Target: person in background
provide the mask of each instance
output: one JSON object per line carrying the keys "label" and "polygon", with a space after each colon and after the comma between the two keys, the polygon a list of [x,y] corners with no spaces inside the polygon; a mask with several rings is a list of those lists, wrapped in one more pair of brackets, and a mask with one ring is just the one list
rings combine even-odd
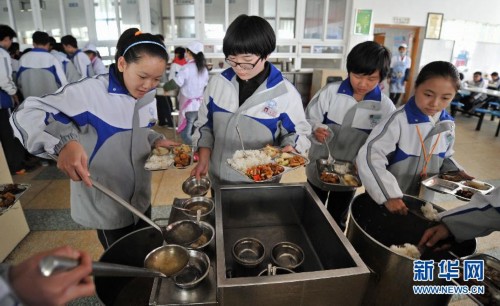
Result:
{"label": "person in background", "polygon": [[32,51],[22,56],[19,62],[20,69],[17,75],[17,83],[24,97],[34,96],[38,97],[55,92],[59,88],[67,84],[67,80],[61,64],[54,56],[49,53],[50,40],[49,35],[45,32],[39,31],[35,31],[32,36],[33,43],[33,47]]}
{"label": "person in background", "polygon": [[209,77],[205,57],[203,53],[203,44],[198,41],[193,41],[186,46],[186,56],[187,64],[182,67],[174,78],[164,85],[164,90],[171,90],[177,87],[180,88],[178,96],[179,104],[179,122],[177,131],[181,136],[185,144],[192,145],[192,135],[194,123],[198,117],[198,111],[203,101],[203,96],[204,90],[208,83]]}
{"label": "person in background", "polygon": [[58,155],[57,167],[71,178],[71,215],[74,221],[86,227],[97,229],[98,238],[105,249],[121,237],[146,225],[145,221],[140,220],[131,212],[100,192],[91,187],[94,180],[103,184],[147,216],[151,217],[151,172],[144,169],[145,162],[154,147],[167,147],[178,143],[165,139],[163,135],[152,130],[157,118],[155,95],[156,87],[165,71],[168,58],[168,54],[164,45],[153,34],[141,33],[136,27],[125,31],[118,39],[114,64],[110,66],[109,73],[71,83],[58,92],[42,97],[30,97],[12,114],[11,121],[16,135],[30,152],[46,159],[52,155]]}
{"label": "person in background", "polygon": [[61,64],[65,73],[66,78],[69,83],[75,82],[82,78],[80,74],[71,60],[69,60],[64,52],[64,48],[63,48],[61,43],[57,43],[53,37],[49,37],[50,42],[49,51]]}
{"label": "person in background", "polygon": [[357,159],[358,172],[365,189],[375,202],[386,207],[391,212],[406,215],[408,210],[402,199],[404,194],[415,196],[419,196],[422,180],[434,175],[456,170],[463,179],[472,179],[452,157],[454,152],[453,146],[455,141],[455,125],[452,118],[445,110],[450,103],[460,87],[459,73],[451,63],[442,61],[437,61],[430,63],[423,67],[417,78],[415,86],[415,95],[403,106],[399,108],[375,127],[359,152]]}
{"label": "person in background", "polygon": [[185,57],[185,52],[186,52],[185,48],[181,47],[176,47],[174,51],[174,58],[170,66],[169,75],[169,80],[173,79],[177,74],[181,67],[188,63]]}
{"label": "person in background", "polygon": [[20,47],[19,43],[13,41],[8,51],[11,57],[11,62],[13,73],[13,79],[15,82],[17,77],[17,73],[19,70],[19,60],[21,56]]}
{"label": "person in background", "polygon": [[22,174],[26,172],[24,165],[25,152],[18,140],[14,136],[13,131],[9,123],[8,124],[11,110],[20,103],[16,94],[17,88],[12,77],[13,75],[10,54],[6,51],[10,48],[13,39],[17,36],[14,30],[8,26],[0,24],[0,142],[4,151],[9,169],[12,174]]}
{"label": "person in background", "polygon": [[[455,240],[459,242],[470,239],[485,236],[493,232],[500,230],[500,188],[498,187],[485,196],[478,192],[473,195],[470,202],[466,204],[447,211],[442,212],[438,214],[439,218],[442,223],[426,230],[423,235],[418,246],[425,246],[430,248],[434,247],[437,242],[445,239],[453,234]],[[444,246],[439,248],[446,248]]]}
{"label": "person in background", "polygon": [[198,177],[207,174],[210,166],[210,176],[214,184],[235,183],[247,183],[252,182],[228,166],[227,159],[232,158],[236,150],[242,150],[237,130],[241,131],[241,139],[247,149],[260,149],[267,145],[278,146],[285,152],[297,152],[305,155],[310,146],[308,136],[312,131],[305,117],[301,97],[296,88],[282,75],[280,71],[268,62],[269,55],[276,49],[276,36],[270,24],[264,19],[258,16],[239,15],[229,26],[223,40],[223,50],[227,64],[232,67],[212,77],[205,91],[205,98],[198,113],[198,119],[195,123],[195,132],[193,136],[193,145],[199,148],[199,162],[190,174]]}
{"label": "person in background", "polygon": [[83,49],[82,51],[88,56],[92,64],[92,67],[96,75],[97,74],[103,74],[108,73],[108,70],[103,63],[100,55],[95,45],[90,43],[88,43]]}
{"label": "person in background", "polygon": [[[172,103],[170,97],[165,95],[165,92],[164,94],[156,96],[157,105],[158,119],[158,123],[157,121],[158,126],[165,126],[168,128],[173,128],[174,124],[173,123],[173,119],[171,114],[172,110]],[[162,77],[162,79],[159,85],[162,86],[168,81],[166,70]],[[160,34],[155,35],[160,41],[164,42],[164,36]],[[168,66],[170,64],[167,64],[167,68]]]}
{"label": "person in background", "polygon": [[71,35],[66,35],[61,38],[61,43],[63,47],[65,52],[68,56],[68,58],[72,61],[80,75],[84,78],[94,76],[95,73],[92,67],[92,64],[88,56],[81,51],[78,47],[76,38]]}
{"label": "person in background", "polygon": [[[77,298],[89,296],[95,294],[95,287],[90,275],[92,271],[92,262],[88,253],[82,251],[78,251],[69,247],[63,247],[38,253],[30,257],[17,265],[0,264],[0,306],[28,305],[63,305]],[[55,274],[48,277],[43,276],[40,272],[39,263],[45,256],[60,256],[80,260],[79,266],[73,269]]]}
{"label": "person in background", "polygon": [[488,87],[492,89],[496,90],[500,89],[500,78],[498,72],[493,72],[491,75],[491,80],[489,80]]}
{"label": "person in background", "polygon": [[[487,93],[472,93],[469,95],[464,97],[461,101],[464,105],[462,109],[470,114],[474,114],[474,110],[482,106],[487,98]],[[482,73],[480,71],[476,71],[473,75],[473,81],[467,81],[465,85],[480,88],[487,89],[488,85],[488,81],[482,77]]]}
{"label": "person in background", "polygon": [[389,75],[388,81],[389,85],[389,96],[392,101],[396,106],[402,94],[404,94],[407,81],[409,77],[411,65],[411,58],[407,56],[407,44],[403,43],[398,47],[399,54],[394,55],[391,60],[390,68],[391,68]]}
{"label": "person in background", "polygon": [[327,159],[328,151],[325,145],[328,145],[334,158],[340,160],[354,162],[359,149],[364,143],[373,127],[384,117],[396,109],[390,99],[382,93],[378,84],[387,77],[391,58],[389,49],[373,41],[366,41],[355,46],[347,56],[347,69],[349,77],[341,82],[327,84],[313,97],[306,109],[306,118],[311,125],[313,132],[311,136],[312,144],[308,154],[310,162],[306,167],[307,180],[322,202],[326,204],[328,210],[339,226],[343,227],[343,218],[355,193],[356,189],[351,187],[339,187],[334,191],[325,190],[316,167],[316,160],[321,158]]}

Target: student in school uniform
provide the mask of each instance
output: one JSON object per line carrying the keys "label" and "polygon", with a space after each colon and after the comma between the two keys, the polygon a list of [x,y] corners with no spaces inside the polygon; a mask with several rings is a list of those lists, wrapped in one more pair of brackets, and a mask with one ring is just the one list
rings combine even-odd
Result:
{"label": "student in school uniform", "polygon": [[83,78],[90,77],[96,75],[92,67],[92,64],[88,56],[79,49],[76,38],[71,35],[66,35],[61,38],[61,43],[63,47],[65,52],[68,56],[68,58],[72,61],[75,66],[77,70]]}
{"label": "student in school uniform", "polygon": [[47,94],[53,93],[58,89],[68,83],[61,64],[54,56],[49,53],[50,40],[49,35],[45,32],[37,31],[32,34],[33,45],[33,49],[28,53],[22,56],[19,62],[20,66],[17,75],[17,82],[20,90],[25,98],[32,96],[40,97]]}
{"label": "student in school uniform", "polygon": [[75,82],[81,79],[81,75],[77,70],[73,62],[69,60],[63,48],[61,43],[56,42],[55,38],[50,37],[50,42],[49,51],[61,64],[65,73],[68,82],[70,83]]}

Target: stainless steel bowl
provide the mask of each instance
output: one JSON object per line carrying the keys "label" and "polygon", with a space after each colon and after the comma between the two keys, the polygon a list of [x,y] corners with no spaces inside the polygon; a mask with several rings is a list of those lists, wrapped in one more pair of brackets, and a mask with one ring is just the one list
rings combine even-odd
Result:
{"label": "stainless steel bowl", "polygon": [[199,239],[187,247],[189,249],[201,250],[208,246],[214,239],[215,235],[215,231],[214,229],[209,223],[201,221],[199,224],[203,232],[203,233]]}
{"label": "stainless steel bowl", "polygon": [[203,231],[199,223],[195,221],[191,220],[181,220],[172,223],[167,226],[164,230],[163,236],[166,243],[171,244],[176,244],[181,246],[186,247],[197,241],[203,235]]}
{"label": "stainless steel bowl", "polygon": [[258,275],[259,276],[271,276],[280,275],[291,274],[296,273],[292,270],[287,268],[279,267],[271,267],[275,270],[266,269],[262,270]]}
{"label": "stainless steel bowl", "polygon": [[192,219],[196,219],[198,210],[201,210],[201,218],[207,217],[214,209],[214,203],[211,198],[203,197],[193,197],[186,200],[182,203],[181,207],[188,210],[181,210],[185,215]]}
{"label": "stainless steel bowl", "polygon": [[248,268],[253,268],[260,264],[264,259],[265,254],[265,250],[264,246],[260,240],[253,238],[242,238],[233,245],[232,252],[233,257],[236,262]]}
{"label": "stainless steel bowl", "polygon": [[183,182],[182,187],[183,192],[193,197],[200,196],[205,196],[208,192],[209,191],[211,186],[211,182],[208,176],[202,176],[198,181],[195,176],[191,176]]}
{"label": "stainless steel bowl", "polygon": [[157,248],[151,251],[146,257],[144,261],[144,265],[146,268],[158,271],[168,276],[172,276],[177,274],[185,268],[189,261],[189,254],[187,249],[179,245],[169,244]]}
{"label": "stainless steel bowl", "polygon": [[302,249],[297,245],[293,243],[289,242],[281,242],[276,244],[273,248],[271,252],[271,259],[273,263],[280,267],[291,269],[294,269],[300,266],[304,261],[304,253]]}
{"label": "stainless steel bowl", "polygon": [[179,273],[173,277],[174,283],[179,287],[185,289],[193,288],[197,286],[202,280],[206,278],[209,273],[210,264],[210,260],[208,256],[204,253],[200,251],[194,250],[189,250],[189,261],[186,267]]}

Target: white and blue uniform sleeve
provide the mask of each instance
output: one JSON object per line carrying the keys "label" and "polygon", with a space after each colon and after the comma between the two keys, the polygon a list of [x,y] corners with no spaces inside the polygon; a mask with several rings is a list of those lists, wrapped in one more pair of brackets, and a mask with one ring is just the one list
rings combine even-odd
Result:
{"label": "white and blue uniform sleeve", "polygon": [[478,237],[486,236],[492,232],[500,230],[500,188],[498,187],[487,195],[476,193],[468,204],[440,213],[439,216],[441,220],[449,229],[457,241],[461,241]]}

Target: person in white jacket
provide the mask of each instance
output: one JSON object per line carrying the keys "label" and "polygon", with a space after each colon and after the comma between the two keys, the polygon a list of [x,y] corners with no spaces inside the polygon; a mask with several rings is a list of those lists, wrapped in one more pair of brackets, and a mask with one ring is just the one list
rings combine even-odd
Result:
{"label": "person in white jacket", "polygon": [[21,57],[19,62],[20,66],[17,75],[17,82],[22,93],[25,98],[32,96],[40,97],[47,94],[53,93],[59,88],[67,84],[68,82],[62,66],[56,57],[49,53],[50,41],[49,35],[45,32],[39,31],[35,31],[32,36],[33,42],[33,49]]}
{"label": "person in white jacket", "polygon": [[354,187],[336,186],[335,191],[329,191],[322,182],[316,166],[316,160],[328,158],[328,146],[334,158],[340,160],[354,162],[360,148],[365,142],[370,132],[377,123],[396,109],[390,99],[382,93],[378,85],[381,81],[385,79],[389,71],[390,53],[388,49],[373,41],[366,41],[355,46],[349,53],[347,60],[347,70],[350,76],[342,82],[327,84],[315,95],[309,103],[306,110],[306,117],[313,130],[311,137],[312,144],[308,154],[310,162],[306,168],[307,180],[322,202],[326,204],[328,210],[339,226],[343,227],[343,218],[356,191]]}
{"label": "person in white jacket", "polygon": [[437,174],[456,170],[465,179],[472,179],[452,157],[454,152],[453,147],[455,140],[455,125],[452,117],[444,110],[450,103],[460,87],[459,73],[450,62],[438,61],[430,63],[423,67],[417,78],[415,88],[415,95],[403,106],[399,108],[375,127],[359,152],[357,159],[358,172],[368,194],[380,205],[385,205],[390,212],[406,215],[408,210],[402,199],[404,194],[419,196],[422,180]]}
{"label": "person in white jacket", "polygon": [[500,188],[498,187],[486,195],[477,192],[472,198],[470,202],[464,205],[439,213],[438,215],[442,223],[426,230],[423,235],[418,246],[434,247],[437,242],[445,239],[452,235],[456,241],[460,242],[466,240],[478,237],[482,237],[500,229]]}
{"label": "person in white jacket", "polygon": [[105,66],[99,54],[95,45],[90,43],[88,43],[83,49],[82,51],[88,56],[92,64],[92,68],[93,68],[95,74],[103,74],[108,73],[108,69]]}
{"label": "person in white jacket", "polygon": [[66,35],[61,38],[61,43],[63,46],[65,52],[68,56],[68,58],[72,61],[75,66],[77,70],[83,78],[88,77],[96,75],[93,69],[92,64],[88,56],[79,49],[78,47],[76,38],[71,35]]}

